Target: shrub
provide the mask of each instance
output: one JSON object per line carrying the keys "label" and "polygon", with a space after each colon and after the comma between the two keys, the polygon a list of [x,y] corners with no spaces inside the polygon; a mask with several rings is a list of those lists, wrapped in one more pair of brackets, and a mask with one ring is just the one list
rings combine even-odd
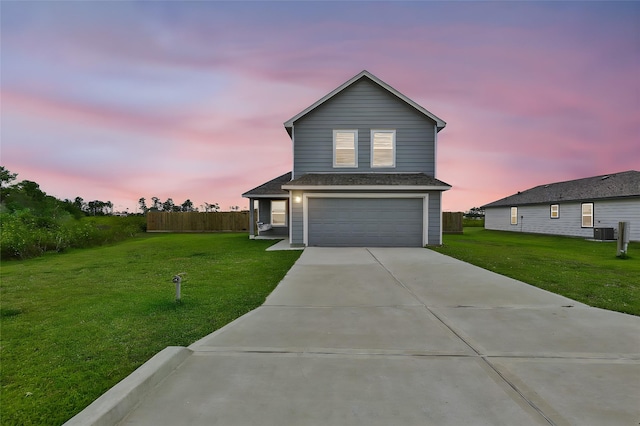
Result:
{"label": "shrub", "polygon": [[5,259],[25,259],[42,255],[48,251],[61,252],[69,248],[85,248],[119,241],[131,237],[144,230],[145,221],[144,217],[103,217],[75,219],[69,214],[60,217],[55,220],[36,216],[27,209],[9,213],[0,213],[0,258]]}
{"label": "shrub", "polygon": [[463,221],[463,227],[484,227],[485,222],[485,218],[464,218]]}

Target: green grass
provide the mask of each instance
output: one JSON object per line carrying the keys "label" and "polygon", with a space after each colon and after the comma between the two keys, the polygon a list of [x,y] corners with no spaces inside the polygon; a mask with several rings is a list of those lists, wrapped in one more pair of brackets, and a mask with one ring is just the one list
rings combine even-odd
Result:
{"label": "green grass", "polygon": [[[64,254],[49,254],[29,260],[3,262],[0,273],[1,317],[1,425],[29,425],[62,424],[159,351],[169,345],[186,346],[260,305],[300,255],[299,251],[265,252],[272,241],[249,240],[246,234],[152,234],[138,237],[108,246],[86,249],[73,249]],[[170,281],[174,274],[187,272],[182,284],[182,303],[175,303],[175,285]]]}
{"label": "green grass", "polygon": [[516,233],[512,232],[491,231],[480,228],[464,228],[464,235],[443,235],[443,247],[432,248],[437,251],[492,271],[517,279],[535,286],[573,299],[592,306],[640,316],[640,244],[636,242],[629,245],[627,259],[616,258],[616,242],[597,242],[576,238]]}

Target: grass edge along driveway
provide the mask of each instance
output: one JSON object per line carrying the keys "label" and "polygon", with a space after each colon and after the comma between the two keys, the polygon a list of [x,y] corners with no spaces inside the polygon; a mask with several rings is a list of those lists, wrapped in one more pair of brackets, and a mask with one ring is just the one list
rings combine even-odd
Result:
{"label": "grass edge along driveway", "polygon": [[630,257],[622,259],[616,257],[616,242],[601,242],[569,237],[486,230],[482,228],[465,228],[463,235],[443,235],[443,246],[430,248],[436,251],[486,269],[570,298],[591,306],[634,315],[640,315],[640,243],[634,242],[630,243],[628,251]]}
{"label": "grass edge along driveway", "polygon": [[[73,250],[63,254],[50,254],[29,260],[3,262],[0,272],[1,342],[1,425],[59,425],[66,421],[166,346],[187,346],[262,304],[300,255],[300,251],[264,251],[273,241],[249,240],[247,234],[146,234],[111,246]],[[182,303],[176,304],[173,274],[187,272],[182,284]]]}

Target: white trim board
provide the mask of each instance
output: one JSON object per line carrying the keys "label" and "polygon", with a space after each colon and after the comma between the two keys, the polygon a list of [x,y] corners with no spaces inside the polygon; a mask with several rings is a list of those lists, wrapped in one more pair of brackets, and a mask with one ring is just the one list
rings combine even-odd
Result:
{"label": "white trim board", "polygon": [[[332,191],[336,191],[340,190],[345,191],[382,191],[386,190],[401,191],[445,191],[451,189],[451,186],[428,186],[406,185],[288,185],[284,184],[281,189],[290,190],[320,190],[324,191],[328,190]],[[408,194],[399,194],[402,195],[410,195]]]}
{"label": "white trim board", "polygon": [[276,195],[272,195],[266,194],[264,195],[259,195],[243,196],[243,198],[254,199],[268,199],[285,200],[289,198],[289,194]]}

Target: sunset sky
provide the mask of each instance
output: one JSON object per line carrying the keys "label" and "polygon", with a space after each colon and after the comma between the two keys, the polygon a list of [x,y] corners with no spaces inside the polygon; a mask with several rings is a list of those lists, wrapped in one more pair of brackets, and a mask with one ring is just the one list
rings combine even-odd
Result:
{"label": "sunset sky", "polygon": [[0,163],[23,179],[37,181],[45,192],[59,198],[112,201],[116,210],[136,211],[139,197],[172,198],[178,205],[189,198],[196,205],[218,202],[224,211],[231,206],[249,207],[241,193],[292,169],[291,142],[282,123],[361,71],[368,70],[448,123],[438,136],[438,178],[454,187],[444,194],[444,211],[463,211],[540,184],[640,168],[640,2],[75,2],[1,2],[0,64],[1,102]]}

